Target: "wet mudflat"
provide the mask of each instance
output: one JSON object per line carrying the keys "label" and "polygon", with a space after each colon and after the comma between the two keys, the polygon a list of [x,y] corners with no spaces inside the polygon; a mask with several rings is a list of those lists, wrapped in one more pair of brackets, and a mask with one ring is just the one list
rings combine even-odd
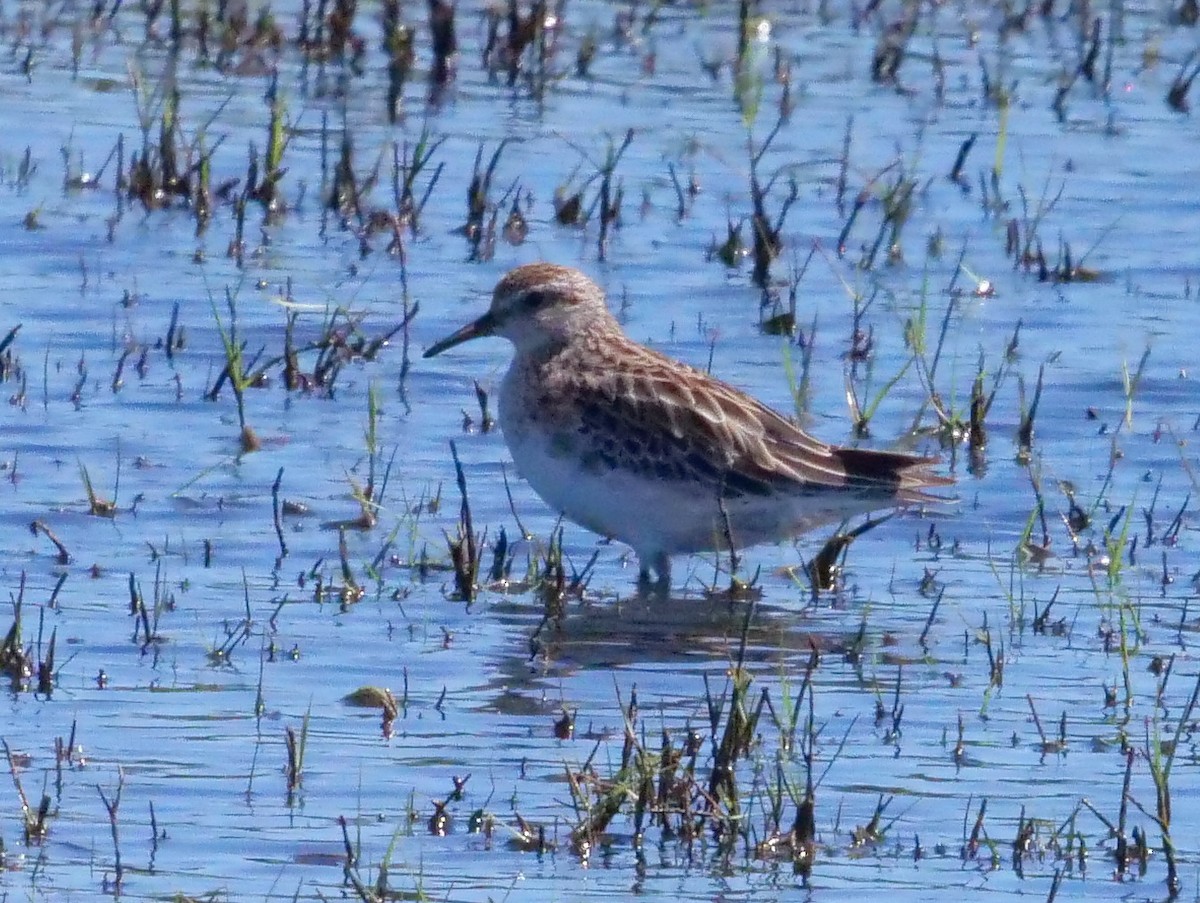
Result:
{"label": "wet mudflat", "polygon": [[[802,889],[830,901],[877,891],[925,900],[977,889],[1034,899],[1160,898],[1192,884],[1197,868],[1196,686],[1196,361],[1195,120],[1187,114],[1196,40],[1189,3],[1039,4],[1024,14],[995,3],[908,7],[569,4],[560,8],[193,5],[179,7],[0,5],[0,269],[0,573],[13,627],[0,652],[10,691],[0,727],[12,779],[0,797],[5,891],[21,898],[388,899],[788,898]],[[485,308],[492,285],[510,267],[539,258],[583,267],[606,287],[630,334],[754,393],[828,441],[938,453],[959,484],[944,511],[906,512],[860,537],[819,592],[806,568],[828,536],[748,550],[731,576],[727,554],[677,560],[671,601],[638,599],[628,552],[556,519],[511,469],[500,430],[485,427],[510,350],[498,339],[423,362],[420,351]],[[466,543],[451,439],[466,482],[479,571],[455,577],[450,545]]]}

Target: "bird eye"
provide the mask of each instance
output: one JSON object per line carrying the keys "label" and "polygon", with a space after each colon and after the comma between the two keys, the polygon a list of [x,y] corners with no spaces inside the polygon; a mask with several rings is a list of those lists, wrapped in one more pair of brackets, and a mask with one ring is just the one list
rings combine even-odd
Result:
{"label": "bird eye", "polygon": [[536,309],[546,304],[549,296],[545,292],[537,290],[528,290],[522,300],[523,306],[529,309]]}

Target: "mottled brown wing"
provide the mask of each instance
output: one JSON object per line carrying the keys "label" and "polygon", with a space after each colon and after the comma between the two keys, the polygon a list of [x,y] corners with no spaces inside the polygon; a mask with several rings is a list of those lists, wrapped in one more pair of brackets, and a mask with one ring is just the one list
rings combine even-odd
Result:
{"label": "mottled brown wing", "polygon": [[699,493],[707,487],[728,497],[765,496],[778,492],[853,487],[868,491],[893,491],[903,483],[906,469],[929,462],[901,454],[836,448],[816,440],[751,397],[703,373],[629,342],[619,355],[609,355],[607,368],[563,368],[567,382],[561,386],[576,398],[577,429],[591,464],[624,469],[665,480],[695,481]]}

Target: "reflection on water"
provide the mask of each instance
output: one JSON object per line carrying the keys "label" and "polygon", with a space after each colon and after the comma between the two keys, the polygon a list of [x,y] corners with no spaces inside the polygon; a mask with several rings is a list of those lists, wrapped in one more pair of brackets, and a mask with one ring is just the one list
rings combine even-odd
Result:
{"label": "reflection on water", "polygon": [[[325,898],[343,892],[347,839],[369,884],[385,861],[391,891],[446,899],[793,896],[802,879],[791,856],[764,855],[766,840],[795,821],[811,775],[815,805],[814,888],[826,896],[880,889],[922,900],[975,887],[1022,895],[1090,897],[1115,873],[1160,894],[1167,874],[1154,780],[1171,754],[1189,758],[1195,609],[1192,336],[1199,332],[1191,180],[1195,123],[1166,102],[1194,36],[1159,5],[1124,4],[1081,23],[1079,7],[1015,14],[992,4],[846,11],[827,3],[758,10],[739,75],[737,10],[582,2],[561,8],[548,55],[508,84],[505,18],[476,3],[457,6],[458,74],[437,89],[425,7],[397,11],[414,30],[414,63],[390,125],[380,17],[359,8],[340,63],[320,53],[349,7],[308,11],[308,62],[297,46],[301,8],[208,11],[208,63],[198,62],[202,12],[184,5],[183,49],[173,59],[168,9],[147,29],[141,7],[6,9],[0,149],[0,388],[0,576],[20,625],[0,650],[13,689],[0,734],[11,749],[4,887],[27,896],[94,895],[122,875],[122,897]],[[918,423],[931,450],[938,416],[967,418],[978,373],[989,441],[978,453],[942,446],[960,495],[951,510],[893,519],[853,544],[839,592],[813,601],[800,569],[825,537],[749,551],[741,572],[759,575],[755,605],[704,593],[726,579],[708,558],[677,562],[675,597],[665,604],[637,596],[623,550],[567,525],[563,555],[578,566],[599,550],[587,589],[547,623],[537,592],[485,590],[470,607],[453,599],[445,552],[460,506],[446,440],[456,437],[486,558],[501,527],[513,538],[512,579],[542,558],[556,519],[512,472],[501,434],[484,431],[474,383],[493,397],[510,349],[483,341],[425,363],[418,351],[477,311],[502,271],[540,257],[583,267],[604,285],[629,334],[738,384],[830,441],[851,442],[847,386],[871,416],[869,444],[886,448]],[[744,804],[732,850],[706,826],[690,843],[656,823],[635,843],[635,791],[585,854],[571,838],[584,813],[570,783],[586,777],[598,801],[620,784],[627,742],[647,761],[698,737],[696,775],[716,755],[740,677],[759,720],[735,772]],[[753,284],[751,148],[764,149],[753,168],[782,247],[765,290]],[[1178,874],[1195,872],[1195,776],[1182,766],[1169,772]],[[635,135],[612,175],[622,206],[599,261],[599,171],[630,128]],[[137,193],[135,155],[162,170],[163,132],[175,128],[177,193]],[[239,413],[226,371],[232,349],[245,367],[244,414],[264,448],[241,456]],[[342,701],[358,687],[388,688],[398,704],[394,723]],[[301,785],[286,791],[287,729],[304,739]],[[1045,365],[1030,449],[1014,442]],[[485,204],[463,203],[496,154]],[[271,176],[272,109],[286,144]],[[211,196],[182,196],[208,167]],[[1141,873],[1138,837],[1156,849]],[[959,179],[946,178],[972,134]]]}

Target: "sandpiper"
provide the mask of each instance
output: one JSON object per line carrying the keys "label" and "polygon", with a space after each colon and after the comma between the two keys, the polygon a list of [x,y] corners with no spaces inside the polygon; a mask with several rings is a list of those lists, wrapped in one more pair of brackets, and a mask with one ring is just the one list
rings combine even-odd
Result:
{"label": "sandpiper", "polygon": [[640,583],[670,589],[670,555],[728,548],[729,536],[737,548],[783,539],[863,512],[939,500],[925,490],[950,485],[953,479],[930,472],[938,459],[825,444],[744,392],[629,339],[607,307],[603,290],[578,269],[542,262],[514,268],[497,283],[488,312],[428,348],[426,359],[473,338],[500,335],[515,345],[515,356],[499,391],[499,421],[517,469],[545,502],[572,522],[631,546],[639,559]]}

